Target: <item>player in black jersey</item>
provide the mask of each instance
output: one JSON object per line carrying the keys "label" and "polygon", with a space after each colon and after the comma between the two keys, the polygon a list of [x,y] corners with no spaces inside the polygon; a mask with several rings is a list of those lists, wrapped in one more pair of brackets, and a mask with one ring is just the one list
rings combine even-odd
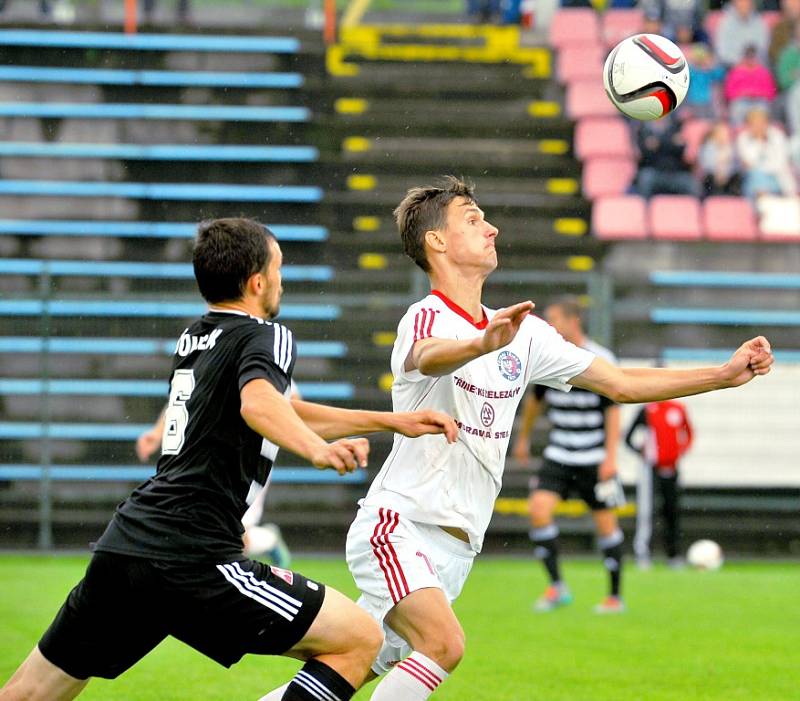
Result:
{"label": "player in black jersey", "polygon": [[271,320],[278,312],[281,293],[281,251],[273,236],[261,225],[248,219],[222,219],[200,224],[193,258],[195,277],[210,310],[185,330],[176,345],[161,456],[154,476],[139,486],[119,508],[97,544],[83,580],[73,589],[49,629],[0,693],[0,701],[34,700],[59,701],[75,698],[93,676],[115,678],[171,635],[227,667],[246,654],[280,654],[306,661],[290,683],[269,693],[262,701],[327,699],[346,701],[362,683],[383,637],[376,623],[354,603],[336,591],[299,574],[246,559],[242,553],[242,519],[251,482],[265,483],[278,447],[293,451],[319,468],[333,468],[342,474],[367,465],[368,440],[341,437],[387,429],[412,436],[439,432],[452,443],[458,430],[450,417],[430,411],[404,413],[350,411],[288,400],[296,350],[292,332]]}

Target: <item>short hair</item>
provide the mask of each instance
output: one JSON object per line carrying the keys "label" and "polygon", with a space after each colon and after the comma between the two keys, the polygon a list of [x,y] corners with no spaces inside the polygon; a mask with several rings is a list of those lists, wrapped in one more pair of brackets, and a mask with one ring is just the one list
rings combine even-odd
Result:
{"label": "short hair", "polygon": [[566,317],[576,318],[580,321],[583,321],[585,306],[581,301],[579,297],[572,295],[563,295],[551,301],[546,308],[557,307]]}
{"label": "short hair", "polygon": [[247,281],[252,275],[263,270],[269,262],[271,253],[268,242],[276,239],[269,229],[255,220],[244,218],[222,218],[199,223],[193,251],[193,266],[195,276],[200,292],[206,301],[212,304],[242,298]]}
{"label": "short hair", "polygon": [[403,245],[404,252],[425,272],[430,272],[430,266],[425,249],[425,233],[430,230],[442,229],[445,225],[447,208],[454,199],[461,197],[471,203],[475,203],[474,186],[471,182],[451,176],[444,176],[439,185],[416,187],[408,190],[407,194],[393,212]]}

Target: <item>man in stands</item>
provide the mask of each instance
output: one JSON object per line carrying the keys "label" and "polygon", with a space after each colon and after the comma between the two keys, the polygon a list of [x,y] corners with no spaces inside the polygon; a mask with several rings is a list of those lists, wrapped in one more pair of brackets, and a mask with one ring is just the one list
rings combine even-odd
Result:
{"label": "man in stands", "polygon": [[460,428],[458,440],[450,445],[440,436],[424,436],[413,443],[396,435],[392,451],[371,485],[347,537],[347,563],[362,594],[359,603],[383,624],[387,639],[372,667],[375,676],[385,674],[371,696],[372,701],[420,701],[428,698],[458,665],[465,650],[465,635],[450,605],[462,588],[483,540],[500,488],[505,458],[516,409],[528,385],[533,383],[567,391],[574,386],[602,394],[617,402],[654,401],[741,385],[770,371],[773,360],[768,340],[760,336],[746,342],[721,367],[687,370],[639,368],[623,369],[563,339],[551,326],[531,314],[534,304],[528,300],[496,311],[481,304],[483,283],[497,266],[496,238],[499,230],[486,220],[469,184],[449,176],[441,185],[411,188],[394,212],[405,251],[429,276],[432,293],[410,306],[400,322],[391,358],[394,410],[427,407],[450,411]]}

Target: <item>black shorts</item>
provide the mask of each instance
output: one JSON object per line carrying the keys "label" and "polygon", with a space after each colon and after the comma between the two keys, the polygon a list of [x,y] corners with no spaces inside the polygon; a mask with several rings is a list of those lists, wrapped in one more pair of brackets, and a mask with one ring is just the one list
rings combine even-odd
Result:
{"label": "black shorts", "polygon": [[554,492],[564,499],[574,492],[594,511],[607,509],[612,507],[596,499],[595,487],[598,483],[598,465],[581,466],[571,466],[545,459],[539,472],[532,485],[532,489]]}
{"label": "black shorts", "polygon": [[173,636],[228,668],[246,654],[283,654],[303,638],[321,608],[325,591],[324,586],[299,574],[250,560],[221,563],[178,563],[100,552],[94,555],[81,582],[73,589],[39,644],[42,655],[66,673],[78,679],[93,677],[115,678],[136,663],[168,636]]}

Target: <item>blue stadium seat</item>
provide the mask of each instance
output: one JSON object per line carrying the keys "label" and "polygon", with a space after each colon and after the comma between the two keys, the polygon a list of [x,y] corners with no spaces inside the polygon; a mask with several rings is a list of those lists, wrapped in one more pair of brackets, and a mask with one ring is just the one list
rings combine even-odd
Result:
{"label": "blue stadium seat", "polygon": [[[155,355],[173,355],[176,343],[175,339],[168,340],[125,337],[108,338],[86,337],[67,338],[63,337],[19,336],[0,337],[0,353],[40,353],[46,350],[49,354],[85,354],[154,356]],[[344,358],[347,354],[347,344],[337,341],[307,341],[297,340],[298,354],[302,357],[327,358]]]}
{"label": "blue stadium seat", "polygon": [[689,324],[693,325],[702,324],[727,325],[774,326],[800,326],[800,312],[788,310],[754,310],[699,308],[653,308],[650,313],[651,322],[663,324]]}
{"label": "blue stadium seat", "polygon": [[[52,465],[47,468],[47,478],[56,481],[125,481],[142,482],[154,474],[155,468],[151,466],[133,465]],[[320,470],[315,468],[289,467],[275,466],[271,473],[271,483],[310,484],[361,484],[367,481],[366,471],[360,470],[341,475],[331,470]],[[0,464],[0,480],[31,481],[39,481],[45,476],[45,468],[39,465],[25,464]]]}
{"label": "blue stadium seat", "polygon": [[196,145],[166,144],[160,145],[117,144],[65,143],[33,142],[0,142],[0,157],[70,158],[81,159],[103,159],[169,161],[224,161],[297,163],[318,161],[319,155],[318,148],[311,146],[266,146],[244,145]]}
{"label": "blue stadium seat", "polygon": [[[182,238],[193,239],[197,232],[197,224],[186,222],[158,222],[103,220],[48,220],[42,219],[32,220],[0,219],[0,235],[75,236],[88,236],[138,238]],[[313,225],[275,225],[270,224],[269,228],[280,241],[322,242],[328,240],[328,231],[325,227]]]}
{"label": "blue stadium seat", "polygon": [[0,103],[0,117],[41,118],[173,120],[208,121],[298,122],[307,122],[312,114],[307,108],[296,106],[256,106],[131,103],[43,103],[17,102],[15,103]]}
{"label": "blue stadium seat", "polygon": [[[0,259],[0,274],[34,275],[71,276],[100,277],[113,276],[148,279],[179,279],[194,280],[193,266],[189,263],[169,263],[118,261],[16,259]],[[287,281],[318,282],[327,282],[334,278],[334,270],[331,266],[319,265],[284,265],[281,269],[283,279]]]}
{"label": "blue stadium seat", "polygon": [[[8,396],[32,396],[46,394],[53,396],[96,396],[153,397],[167,397],[169,386],[167,380],[103,380],[82,378],[78,379],[54,379],[44,380],[36,378],[0,378],[0,394]],[[355,392],[352,384],[344,382],[297,382],[300,395],[309,400],[343,400],[352,399]]]}
{"label": "blue stadium seat", "polygon": [[792,274],[746,272],[694,271],[671,271],[653,271],[650,275],[650,280],[653,284],[662,286],[683,287],[747,288],[766,289],[800,289],[800,275]]}
{"label": "blue stadium seat", "polygon": [[300,41],[292,37],[279,37],[261,36],[255,37],[212,35],[166,34],[125,34],[117,32],[85,32],[9,29],[0,31],[0,46],[27,46],[65,48],[160,51],[224,52],[297,54],[300,49]]}
{"label": "blue stadium seat", "polygon": [[[186,302],[169,302],[142,300],[76,300],[63,299],[46,301],[34,299],[2,299],[0,303],[0,315],[13,316],[35,316],[45,314],[56,317],[134,317],[187,318],[201,316],[205,311],[205,305],[198,301]],[[341,314],[341,307],[333,304],[281,304],[280,320],[327,321],[338,319]]]}
{"label": "blue stadium seat", "polygon": [[155,183],[25,180],[0,180],[0,195],[15,195],[69,197],[113,197],[135,199],[158,200],[249,202],[319,202],[323,196],[321,188],[306,186],[273,186],[195,183]]}
{"label": "blue stadium seat", "polygon": [[[661,357],[666,361],[684,361],[714,363],[725,363],[734,352],[735,348],[726,349],[706,348],[686,348],[668,347],[661,350]],[[787,363],[800,363],[800,350],[790,350],[782,349],[773,351],[776,362]]]}
{"label": "blue stadium seat", "polygon": [[8,82],[36,82],[138,86],[160,86],[246,88],[265,89],[275,88],[286,89],[303,87],[304,77],[298,73],[182,71],[105,69],[66,68],[33,66],[0,66],[0,80]]}

